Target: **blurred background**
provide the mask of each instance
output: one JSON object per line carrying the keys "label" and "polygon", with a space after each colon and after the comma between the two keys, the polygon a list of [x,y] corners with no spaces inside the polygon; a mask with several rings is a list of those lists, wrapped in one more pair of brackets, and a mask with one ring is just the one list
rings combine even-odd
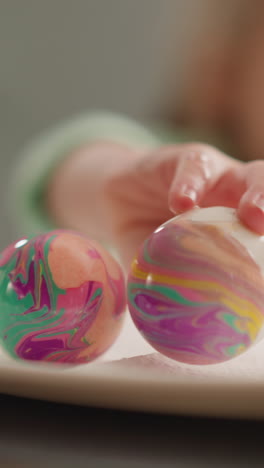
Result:
{"label": "blurred background", "polygon": [[0,0],[0,60],[1,64],[0,83],[0,174],[1,200],[0,217],[1,221],[0,240],[0,249],[16,235],[14,224],[6,209],[6,194],[13,165],[22,147],[34,136],[62,119],[90,109],[107,109],[128,114],[136,118],[143,118],[151,113],[160,98],[166,59],[160,49],[168,47],[162,39],[166,33],[173,2],[156,0],[16,0]]}
{"label": "blurred background", "polygon": [[[66,118],[87,110],[104,109],[118,112],[143,121],[155,119],[179,125],[200,126],[226,125],[227,102],[245,102],[237,96],[237,74],[251,69],[243,55],[242,65],[237,66],[234,57],[240,57],[242,49],[256,50],[254,44],[243,46],[244,37],[251,34],[250,24],[259,24],[259,0],[233,0],[112,0],[0,0],[0,192],[1,199],[0,214],[1,223],[0,238],[0,248],[15,238],[16,230],[6,207],[6,198],[13,166],[23,146],[33,137],[43,130]],[[248,122],[252,115],[260,123],[262,115],[252,106],[251,113],[245,113],[240,107],[231,112],[232,116],[246,114]],[[245,135],[245,122],[241,121],[238,134]],[[246,97],[248,86],[244,84],[240,96]],[[261,158],[260,145],[251,152]],[[264,70],[263,65],[263,76],[259,75],[259,87],[263,88]],[[253,84],[250,89],[259,90],[249,75]],[[232,92],[225,96],[225,90],[230,88]],[[232,131],[238,131],[232,120]],[[194,67],[190,69],[190,63],[196,61]],[[253,103],[255,96],[251,93],[250,98]],[[249,10],[245,10],[245,5],[250,6]]]}
{"label": "blurred background", "polygon": [[[35,135],[65,118],[90,109],[106,109],[126,114],[137,119],[145,119],[157,112],[170,75],[168,71],[171,65],[171,30],[176,41],[185,23],[181,21],[183,14],[191,22],[197,8],[195,0],[187,0],[192,11],[189,15],[183,1],[173,0],[15,0],[0,0],[0,178],[1,198],[0,217],[1,221],[0,249],[18,234],[6,208],[6,197],[13,166],[23,146]],[[176,30],[174,30],[175,17],[179,18]],[[180,81],[180,72],[173,78]]]}

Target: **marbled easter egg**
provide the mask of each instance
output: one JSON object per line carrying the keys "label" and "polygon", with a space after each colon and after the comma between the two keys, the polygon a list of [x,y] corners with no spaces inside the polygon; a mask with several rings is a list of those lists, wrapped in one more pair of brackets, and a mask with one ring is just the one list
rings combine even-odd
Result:
{"label": "marbled easter egg", "polygon": [[0,256],[0,343],[11,357],[27,360],[74,364],[86,363],[95,359],[110,347],[120,332],[125,306],[125,291],[124,276],[117,262],[97,243],[78,233],[62,230],[57,230],[30,238],[21,239],[5,249]]}
{"label": "marbled easter egg", "polygon": [[143,336],[156,350],[173,359],[192,364],[211,364],[226,361],[242,353],[263,336],[264,312],[264,237],[253,233],[240,223],[234,209],[221,207],[200,209],[198,208],[170,220],[156,230],[141,246],[132,264],[128,280],[128,302],[131,315],[136,326]]}

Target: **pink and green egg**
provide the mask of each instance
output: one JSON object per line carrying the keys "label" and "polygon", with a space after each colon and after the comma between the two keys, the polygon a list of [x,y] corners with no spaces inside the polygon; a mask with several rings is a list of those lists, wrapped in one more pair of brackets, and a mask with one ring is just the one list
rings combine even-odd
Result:
{"label": "pink and green egg", "polygon": [[21,239],[5,249],[0,256],[0,344],[11,357],[34,361],[41,361],[68,364],[79,364],[91,361],[103,354],[114,342],[121,330],[125,307],[125,288],[124,277],[120,267],[111,255],[97,243],[80,234],[64,230],[57,230],[30,238]]}
{"label": "pink and green egg", "polygon": [[173,359],[191,364],[213,364],[223,362],[239,355],[263,337],[264,311],[264,237],[253,233],[240,223],[234,209],[222,207],[195,209],[174,218],[157,229],[141,246],[132,264],[128,280],[128,304],[133,321],[142,335],[156,350]]}

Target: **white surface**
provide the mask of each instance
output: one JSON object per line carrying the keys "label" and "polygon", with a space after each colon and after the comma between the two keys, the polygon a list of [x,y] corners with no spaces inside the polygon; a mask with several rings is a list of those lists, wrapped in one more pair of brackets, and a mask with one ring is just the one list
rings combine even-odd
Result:
{"label": "white surface", "polygon": [[34,365],[14,361],[1,354],[0,359],[0,391],[10,394],[77,404],[135,410],[198,415],[210,415],[222,417],[264,418],[264,342],[262,342],[243,355],[227,363],[210,366],[191,366],[175,362],[156,353],[140,336],[128,316],[124,328],[117,342],[101,361],[68,369],[54,366]]}

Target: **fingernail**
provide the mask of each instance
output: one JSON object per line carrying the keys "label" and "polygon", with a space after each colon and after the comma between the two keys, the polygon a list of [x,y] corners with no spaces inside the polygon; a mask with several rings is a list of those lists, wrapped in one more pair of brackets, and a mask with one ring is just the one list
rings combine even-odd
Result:
{"label": "fingernail", "polygon": [[192,188],[191,188],[187,186],[184,186],[180,188],[179,194],[181,198],[186,198],[190,199],[193,203],[196,203],[197,199],[197,191]]}
{"label": "fingernail", "polygon": [[258,193],[252,198],[251,203],[264,212],[264,194],[262,193]]}

